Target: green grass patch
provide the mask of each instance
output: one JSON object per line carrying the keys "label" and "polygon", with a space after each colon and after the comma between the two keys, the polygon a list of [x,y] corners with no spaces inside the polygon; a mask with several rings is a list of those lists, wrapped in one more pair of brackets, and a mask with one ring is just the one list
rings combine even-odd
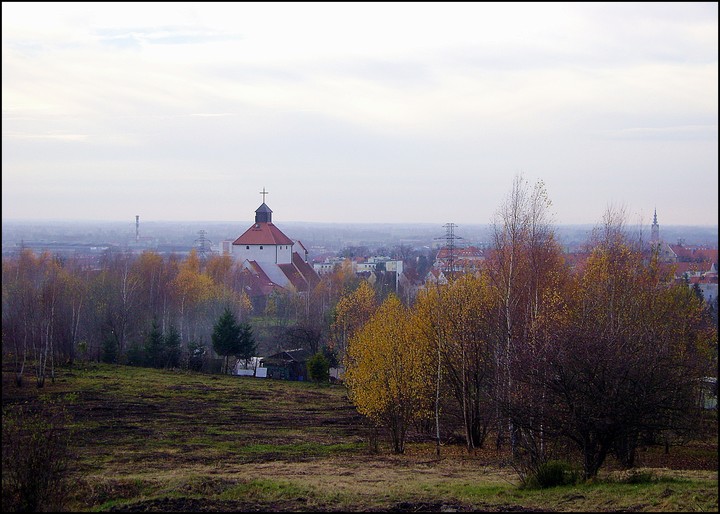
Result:
{"label": "green grass patch", "polygon": [[[668,477],[667,469],[636,470],[634,475],[615,473],[588,483],[531,490],[518,488],[518,476],[500,459],[493,461],[490,453],[468,456],[463,448],[445,447],[442,460],[434,457],[434,446],[415,433],[418,442],[409,442],[407,455],[392,455],[382,441],[380,454],[368,455],[365,429],[342,386],[318,387],[314,384],[98,364],[89,364],[60,370],[59,379],[39,391],[32,386],[14,387],[12,374],[3,375],[3,404],[12,406],[47,398],[66,402],[71,432],[71,470],[73,489],[69,511],[95,511],[137,503],[138,510],[162,510],[163,506],[194,508],[207,502],[210,510],[320,511],[397,510],[437,510],[443,503],[463,511],[543,510],[562,511],[717,511],[717,475],[713,469],[681,479]],[[674,454],[717,457],[717,445],[671,448]],[[709,467],[689,468],[700,471]]]}
{"label": "green grass patch", "polygon": [[312,496],[313,492],[310,488],[298,485],[292,482],[284,480],[262,479],[257,479],[243,482],[229,488],[219,496],[220,499],[231,500],[247,500],[267,502],[285,499],[295,499],[298,497],[305,497]]}
{"label": "green grass patch", "polygon": [[330,444],[306,443],[298,443],[296,444],[283,444],[279,445],[271,444],[253,444],[241,447],[237,453],[255,455],[264,454],[282,456],[311,457],[326,456],[334,454],[348,453],[352,453],[360,450],[364,447],[362,443],[346,443]]}

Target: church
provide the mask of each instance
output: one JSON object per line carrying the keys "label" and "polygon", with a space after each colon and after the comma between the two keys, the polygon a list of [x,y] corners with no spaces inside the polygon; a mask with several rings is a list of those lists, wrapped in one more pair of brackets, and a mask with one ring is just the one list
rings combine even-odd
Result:
{"label": "church", "polygon": [[265,196],[269,193],[262,189],[263,203],[255,210],[255,222],[228,247],[233,260],[237,262],[253,277],[254,289],[266,296],[274,291],[283,292],[307,292],[320,282],[320,278],[308,261],[308,252],[300,241],[294,241],[284,234],[272,221],[272,211],[265,202]]}

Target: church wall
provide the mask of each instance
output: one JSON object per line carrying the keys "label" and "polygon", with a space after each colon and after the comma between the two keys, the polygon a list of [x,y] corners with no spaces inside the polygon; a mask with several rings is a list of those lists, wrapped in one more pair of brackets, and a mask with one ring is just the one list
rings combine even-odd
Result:
{"label": "church wall", "polygon": [[243,262],[247,259],[261,263],[274,263],[281,264],[290,263],[292,258],[292,251],[293,245],[232,245],[232,255],[234,260],[238,262]]}
{"label": "church wall", "polygon": [[294,245],[277,245],[277,257],[276,264],[287,264],[292,262],[292,254]]}

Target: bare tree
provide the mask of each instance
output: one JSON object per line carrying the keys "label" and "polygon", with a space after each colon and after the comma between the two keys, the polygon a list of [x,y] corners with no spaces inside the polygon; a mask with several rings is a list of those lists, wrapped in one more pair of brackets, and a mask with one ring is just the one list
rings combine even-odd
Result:
{"label": "bare tree", "polygon": [[532,339],[534,320],[538,318],[546,289],[553,284],[544,278],[552,276],[551,269],[560,263],[559,250],[549,218],[550,201],[543,183],[537,182],[531,192],[522,174],[517,174],[514,180],[511,192],[496,213],[493,228],[494,247],[488,260],[489,275],[498,299],[498,320],[501,336],[497,339],[495,349],[495,398],[498,403],[498,447],[502,444],[506,428],[510,436],[511,446],[515,452],[519,432],[509,416],[500,416],[502,407],[510,403],[513,392],[513,362],[518,352],[522,352]]}
{"label": "bare tree", "polygon": [[640,434],[669,430],[688,430],[697,412],[695,393],[699,378],[707,371],[709,343],[716,338],[716,329],[702,319],[702,304],[685,286],[668,286],[666,278],[652,262],[648,265],[623,231],[622,217],[615,211],[608,211],[604,225],[596,231],[595,248],[582,273],[574,279],[564,295],[556,300],[559,306],[537,322],[539,335],[527,351],[517,353],[514,365],[525,371],[514,376],[515,386],[523,391],[523,398],[508,402],[508,412],[515,426],[521,427],[526,433],[544,436],[555,441],[570,440],[582,454],[585,479],[595,476],[611,451],[616,451],[623,461],[631,465]]}

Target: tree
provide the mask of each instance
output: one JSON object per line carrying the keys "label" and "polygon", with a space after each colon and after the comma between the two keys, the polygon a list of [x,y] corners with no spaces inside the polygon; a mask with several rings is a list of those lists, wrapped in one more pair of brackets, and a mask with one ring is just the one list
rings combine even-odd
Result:
{"label": "tree", "polygon": [[76,257],[62,258],[58,275],[60,286],[60,292],[56,311],[54,332],[56,339],[55,347],[58,361],[68,364],[72,364],[75,358],[76,348],[81,330],[84,326],[87,304],[86,300],[88,275],[87,270]]}
{"label": "tree", "polygon": [[583,273],[573,281],[572,288],[557,303],[563,306],[554,311],[557,315],[538,319],[539,334],[530,350],[519,354],[513,365],[525,372],[514,376],[516,387],[524,393],[522,400],[510,401],[508,410],[514,424],[533,434],[571,441],[582,454],[585,479],[596,476],[609,453],[615,452],[623,463],[631,466],[640,435],[669,430],[686,430],[697,424],[696,390],[699,378],[707,371],[709,343],[716,338],[716,327],[711,329],[703,318],[702,304],[687,287],[680,285],[669,287],[654,258],[648,265],[642,254],[623,232],[616,213],[609,212]]}
{"label": "tree", "polygon": [[183,369],[194,371],[200,371],[203,367],[204,357],[206,353],[206,346],[200,342],[194,341],[188,341],[186,351],[181,353],[182,365]]}
{"label": "tree", "polygon": [[367,323],[350,339],[345,360],[345,381],[350,399],[355,405],[358,411],[389,431],[394,452],[403,453],[407,430],[412,422],[431,416],[433,392],[433,351],[424,342],[411,322],[407,310],[396,295],[391,294]]}
{"label": "tree", "polygon": [[[541,180],[530,191],[523,175],[516,175],[511,192],[496,213],[493,228],[494,247],[488,262],[489,276],[499,303],[499,315],[498,326],[502,329],[497,341],[495,359],[495,395],[500,411],[505,410],[518,392],[514,387],[514,376],[523,374],[522,368],[514,367],[513,362],[531,345],[536,332],[534,326],[542,313],[545,297],[552,296],[554,284],[551,279],[557,275],[556,271],[562,262],[560,249],[555,240],[553,230],[549,222],[549,209],[552,204]],[[504,417],[504,423],[498,423],[498,446],[502,443],[505,427],[509,433],[514,454],[521,434],[506,413],[499,420]]]}
{"label": "tree", "polygon": [[323,383],[329,381],[329,370],[330,366],[329,362],[322,352],[318,352],[311,357],[307,362],[308,377],[314,382],[319,383]]}
{"label": "tree", "polygon": [[428,345],[437,348],[442,384],[448,388],[461,410],[468,451],[482,447],[491,421],[494,417],[493,412],[492,390],[494,366],[495,313],[497,309],[486,276],[479,277],[467,274],[450,281],[446,286],[426,289],[419,295],[413,310],[415,322]]}
{"label": "tree", "polygon": [[106,308],[104,313],[106,327],[110,333],[108,337],[114,340],[117,346],[117,357],[119,361],[124,358],[127,341],[132,339],[133,332],[139,328],[138,317],[141,312],[139,305],[139,292],[142,281],[138,276],[133,266],[134,257],[129,253],[124,254],[109,255],[104,267],[104,278],[103,291],[106,301],[98,305]]}
{"label": "tree", "polygon": [[257,347],[251,326],[247,323],[241,323],[239,326],[239,334],[238,345],[234,355],[239,359],[244,360],[246,363],[257,354]]}
{"label": "tree", "polygon": [[179,333],[174,325],[170,325],[168,332],[164,335],[164,366],[168,368],[176,367],[180,364],[181,345],[181,341]]}
{"label": "tree", "polygon": [[170,312],[171,301],[170,296],[170,285],[175,271],[174,267],[170,262],[166,263],[162,256],[155,252],[146,250],[139,256],[134,264],[134,268],[140,280],[138,294],[141,310],[145,317],[143,324],[150,323],[154,317],[157,321],[163,333],[167,328]]}
{"label": "tree", "polygon": [[226,373],[228,368],[228,359],[230,355],[235,355],[239,353],[241,349],[241,328],[232,312],[227,307],[215,325],[212,335],[212,342],[214,351],[219,355],[224,357],[223,373]]}
{"label": "tree", "polygon": [[319,328],[311,326],[307,324],[297,324],[290,327],[285,330],[285,339],[291,348],[304,348],[313,354],[317,352],[321,346],[322,334]]}
{"label": "tree", "polygon": [[210,277],[202,273],[200,269],[200,261],[194,248],[187,259],[180,264],[178,273],[172,284],[179,310],[179,334],[185,340],[192,340],[198,336],[196,318],[198,308],[213,297],[214,289],[214,282]]}
{"label": "tree", "polygon": [[333,340],[337,349],[341,355],[345,352],[348,342],[371,317],[377,308],[377,303],[374,288],[366,281],[362,281],[355,290],[348,294],[342,296],[335,307],[334,320],[332,324]]}
{"label": "tree", "polygon": [[26,364],[30,354],[31,342],[37,331],[36,325],[37,311],[35,307],[37,300],[36,285],[39,281],[40,269],[40,261],[31,250],[22,250],[16,261],[3,259],[2,276],[2,334],[3,352],[7,351],[9,345],[14,367],[16,384],[21,387]]}
{"label": "tree", "polygon": [[153,319],[151,329],[146,338],[145,349],[146,361],[147,365],[157,368],[163,367],[164,363],[164,352],[165,348],[163,335],[157,323],[157,320]]}

